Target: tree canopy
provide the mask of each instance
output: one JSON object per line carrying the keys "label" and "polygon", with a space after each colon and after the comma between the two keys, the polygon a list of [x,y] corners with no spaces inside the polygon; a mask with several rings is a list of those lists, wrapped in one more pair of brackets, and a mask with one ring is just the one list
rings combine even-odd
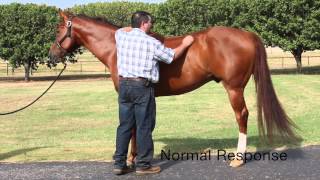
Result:
{"label": "tree canopy", "polygon": [[24,5],[16,3],[0,6],[0,17],[1,21],[0,26],[0,58],[7,60],[15,68],[22,66],[25,68],[25,79],[29,81],[29,73],[30,69],[37,69],[39,63],[44,63],[48,56],[48,52],[51,44],[54,41],[56,32],[56,26],[59,20],[57,14],[57,10],[55,7],[41,6],[33,4],[28,4]]}
{"label": "tree canopy", "polygon": [[138,2],[114,2],[106,3],[99,2],[95,3],[91,3],[87,5],[79,5],[75,6],[71,9],[70,9],[73,13],[78,14],[84,14],[93,17],[103,17],[107,19],[116,25],[121,26],[129,26],[132,13],[139,10],[147,11],[153,14],[157,8],[157,4],[146,3]]}
{"label": "tree canopy", "polygon": [[[226,0],[167,0],[166,2],[158,4],[152,3],[130,2],[91,3],[86,5],[75,6],[68,10],[76,14],[83,14],[94,17],[102,17],[106,18],[111,22],[119,26],[129,26],[132,13],[138,10],[148,11],[155,16],[156,20],[153,31],[166,36],[187,34],[207,28],[207,27],[220,25],[240,28],[257,32],[268,46],[278,46],[284,50],[289,51],[294,55],[299,69],[301,68],[301,54],[306,51],[320,49],[320,0]],[[45,62],[51,43],[55,40],[56,29],[59,19],[56,8],[42,5],[29,4],[23,5],[15,3],[8,5],[0,5],[0,58],[8,60],[13,67],[25,66],[26,76],[28,78],[30,68],[36,69],[39,63]],[[73,61],[74,54],[69,58]]]}
{"label": "tree canopy", "polygon": [[306,51],[314,50],[320,48],[320,1],[316,0],[294,0],[290,1],[286,0],[259,0],[249,2],[252,8],[248,9],[248,13],[252,18],[253,29],[260,34],[268,46],[277,46],[286,51],[290,51],[294,56],[299,70],[301,70],[301,54]]}
{"label": "tree canopy", "polygon": [[160,19],[160,23],[155,26],[156,31],[166,35],[181,35],[205,29],[205,28],[213,26],[245,27],[243,22],[241,25],[241,19],[239,19],[239,14],[241,14],[243,9],[248,7],[238,1],[234,0],[214,0],[216,1],[208,0],[169,0],[164,3],[160,4],[156,12],[156,16]]}

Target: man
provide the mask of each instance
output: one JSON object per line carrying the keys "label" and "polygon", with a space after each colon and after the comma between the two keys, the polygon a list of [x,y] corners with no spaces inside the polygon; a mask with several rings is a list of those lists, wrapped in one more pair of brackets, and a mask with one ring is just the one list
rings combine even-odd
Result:
{"label": "man", "polygon": [[153,19],[149,13],[142,11],[138,11],[133,14],[131,20],[131,27],[123,28],[116,31],[115,35],[117,51],[117,62],[119,78],[119,114],[120,124],[117,129],[116,146],[116,150],[114,156],[115,163],[114,172],[117,175],[124,174],[131,171],[126,165],[126,161],[129,143],[131,136],[131,129],[136,126],[137,155],[136,162],[136,173],[139,175],[157,173],[161,171],[160,166],[151,166],[151,161],[153,157],[154,149],[152,137],[152,132],[155,126],[155,118],[156,112],[154,92],[154,88],[153,84],[159,82],[159,69],[158,60],[168,64],[179,57],[192,43],[194,40],[192,36],[188,36],[184,38],[182,43],[175,49],[166,48],[161,42],[152,37],[147,34],[152,27]]}

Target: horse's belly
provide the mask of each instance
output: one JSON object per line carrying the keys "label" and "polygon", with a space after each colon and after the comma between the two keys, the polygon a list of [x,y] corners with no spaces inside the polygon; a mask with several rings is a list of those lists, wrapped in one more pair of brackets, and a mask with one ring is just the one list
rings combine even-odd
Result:
{"label": "horse's belly", "polygon": [[186,80],[178,79],[170,79],[166,81],[161,81],[155,85],[155,96],[165,96],[178,95],[186,93],[194,90],[200,87],[212,79],[204,78],[202,79],[190,79]]}

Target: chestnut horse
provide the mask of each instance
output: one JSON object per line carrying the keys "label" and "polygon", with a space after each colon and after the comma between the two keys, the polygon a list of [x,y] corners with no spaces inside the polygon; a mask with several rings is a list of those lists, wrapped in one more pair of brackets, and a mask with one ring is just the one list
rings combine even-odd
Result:
{"label": "chestnut horse", "polygon": [[[244,98],[244,90],[249,78],[253,75],[255,82],[257,95],[258,125],[260,137],[267,137],[270,141],[275,135],[283,137],[281,139],[298,139],[293,130],[294,125],[281,106],[279,102],[272,84],[270,74],[266,60],[266,51],[261,40],[256,34],[242,30],[224,27],[213,27],[202,31],[190,34],[196,39],[183,56],[169,65],[160,62],[160,81],[156,84],[155,91],[156,96],[165,96],[176,95],[186,93],[196,89],[210,81],[222,82],[226,90],[239,127],[239,134],[237,152],[243,153],[246,151],[247,137],[247,122],[249,113]],[[114,34],[119,27],[107,22],[81,15],[75,16],[63,12],[59,12],[64,21],[59,25],[56,42],[51,47],[49,54],[51,60],[57,62],[69,52],[71,52],[82,45],[95,55],[109,70],[116,90],[118,90],[118,81],[116,50]],[[164,42],[165,46],[172,48],[176,47],[181,43],[183,36],[175,37],[161,38],[157,36]],[[133,129],[130,156],[128,160],[132,162],[136,155],[135,132]],[[234,167],[240,166],[244,162],[235,158],[230,165]]]}

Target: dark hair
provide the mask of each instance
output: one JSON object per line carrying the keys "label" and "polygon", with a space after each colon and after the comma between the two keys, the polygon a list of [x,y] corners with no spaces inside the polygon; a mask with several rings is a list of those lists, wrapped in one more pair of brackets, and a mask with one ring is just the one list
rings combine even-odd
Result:
{"label": "dark hair", "polygon": [[150,19],[153,24],[154,21],[152,15],[150,13],[143,11],[137,11],[134,13],[133,14],[131,18],[131,24],[132,28],[140,28],[141,24],[144,22],[148,22]]}

